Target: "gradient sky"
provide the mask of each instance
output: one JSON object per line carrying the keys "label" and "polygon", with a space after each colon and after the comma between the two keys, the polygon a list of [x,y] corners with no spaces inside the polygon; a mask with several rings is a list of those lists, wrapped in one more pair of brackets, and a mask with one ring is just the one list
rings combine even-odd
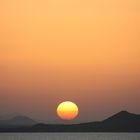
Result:
{"label": "gradient sky", "polygon": [[68,100],[76,102],[79,107],[80,113],[76,121],[89,121],[101,120],[121,110],[127,110],[136,113],[140,113],[140,0],[51,0],[0,0],[0,115],[16,113],[21,113],[36,119],[50,121],[57,119],[56,112],[56,108],[59,103],[63,101]]}

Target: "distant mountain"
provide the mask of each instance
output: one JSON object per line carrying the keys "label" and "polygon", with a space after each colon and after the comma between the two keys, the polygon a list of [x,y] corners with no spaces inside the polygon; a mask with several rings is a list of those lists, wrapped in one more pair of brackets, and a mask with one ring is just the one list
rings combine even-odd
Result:
{"label": "distant mountain", "polygon": [[37,122],[33,120],[32,119],[25,116],[17,116],[10,119],[2,120],[0,120],[0,128],[1,128],[5,127],[3,128],[11,127],[9,128],[16,127],[28,126],[32,126],[36,124],[37,124]]}
{"label": "distant mountain", "polygon": [[[1,127],[0,132],[140,132],[140,115],[130,113],[126,111],[122,111],[108,118],[107,119],[100,122],[93,122],[77,124],[42,124],[35,124],[31,126],[25,126],[23,127],[19,126],[15,128],[2,128]],[[19,121],[17,122],[20,122],[20,118]],[[16,120],[18,120],[17,118]],[[21,120],[23,120],[22,118]]]}
{"label": "distant mountain", "polygon": [[16,112],[13,113],[0,115],[0,121],[3,120],[8,120],[17,116],[24,116],[20,114],[22,113]]}
{"label": "distant mountain", "polygon": [[122,111],[114,115],[103,121],[102,122],[102,128],[106,130],[107,131],[117,131],[124,132],[122,131],[132,132],[134,131],[135,132],[139,131],[140,133],[140,115],[130,113],[126,111]]}

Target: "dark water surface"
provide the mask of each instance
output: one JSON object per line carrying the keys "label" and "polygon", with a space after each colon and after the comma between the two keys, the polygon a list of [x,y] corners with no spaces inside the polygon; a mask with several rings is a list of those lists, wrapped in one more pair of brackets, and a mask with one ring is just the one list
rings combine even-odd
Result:
{"label": "dark water surface", "polygon": [[0,140],[140,140],[140,133],[0,133]]}

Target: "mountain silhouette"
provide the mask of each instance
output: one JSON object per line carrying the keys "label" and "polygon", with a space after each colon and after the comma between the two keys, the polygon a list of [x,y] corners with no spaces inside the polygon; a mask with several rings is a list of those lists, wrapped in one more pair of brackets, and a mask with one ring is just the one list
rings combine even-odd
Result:
{"label": "mountain silhouette", "polygon": [[[77,124],[48,124],[38,123],[38,124],[26,117],[25,118],[23,117],[15,118],[9,121],[17,122],[15,123],[15,125],[18,121],[18,126],[13,128],[7,127],[1,127],[1,124],[0,127],[0,132],[140,132],[140,115],[130,113],[126,111],[122,111],[102,121],[98,122],[93,122]],[[29,122],[31,124],[27,126],[27,125],[23,127],[23,123],[23,122]],[[32,126],[31,123],[34,123]],[[19,123],[20,124],[22,124],[20,127]],[[22,123],[19,122],[22,121],[23,121]]]}
{"label": "mountain silhouette", "polygon": [[0,120],[0,128],[6,127],[4,128],[11,127],[9,128],[15,127],[28,126],[32,126],[36,124],[37,122],[28,117],[24,116],[18,116],[14,117],[10,119],[4,120]]}
{"label": "mountain silhouette", "polygon": [[103,121],[102,122],[102,128],[105,129],[107,130],[105,131],[116,131],[116,130],[121,132],[124,131],[130,132],[133,131],[131,132],[135,131],[138,132],[136,131],[140,131],[140,115],[130,113],[126,111],[122,111],[114,115]]}

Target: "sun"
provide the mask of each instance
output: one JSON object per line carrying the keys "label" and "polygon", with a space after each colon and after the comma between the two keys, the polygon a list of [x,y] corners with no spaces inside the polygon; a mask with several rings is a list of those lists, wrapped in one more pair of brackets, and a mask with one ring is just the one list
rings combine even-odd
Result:
{"label": "sun", "polygon": [[73,102],[69,101],[65,101],[65,102],[60,103],[57,108],[57,114],[61,119],[66,120],[72,120],[76,118],[79,112],[78,106]]}

